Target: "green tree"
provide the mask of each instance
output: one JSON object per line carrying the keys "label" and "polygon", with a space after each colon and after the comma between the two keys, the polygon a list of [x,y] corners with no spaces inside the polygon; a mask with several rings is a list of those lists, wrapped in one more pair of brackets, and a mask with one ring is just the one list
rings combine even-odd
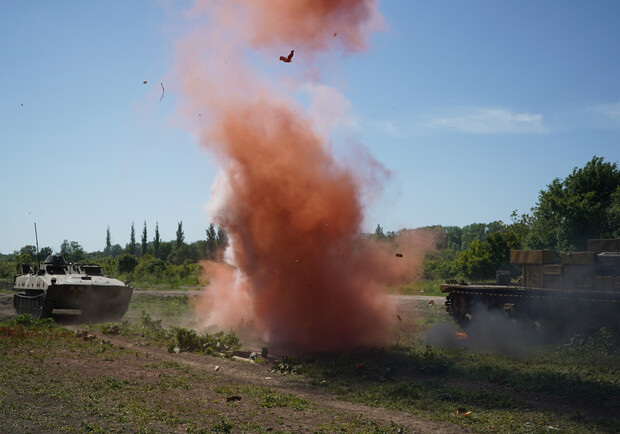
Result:
{"label": "green tree", "polygon": [[146,220],[145,220],[142,234],[141,243],[141,255],[144,256],[147,252],[147,248],[148,244],[147,239],[147,227]]}
{"label": "green tree", "polygon": [[131,227],[130,238],[130,242],[127,248],[128,252],[129,253],[133,255],[137,254],[136,253],[137,243],[136,245],[135,230],[134,224],[132,221]]}
{"label": "green tree", "polygon": [[467,249],[470,243],[475,240],[484,241],[486,237],[487,229],[487,223],[474,223],[463,227],[461,231],[461,250],[463,251]]}
{"label": "green tree", "polygon": [[377,224],[374,234],[375,239],[380,240],[384,240],[385,238],[384,230],[383,229],[380,225],[381,224]]}
{"label": "green tree", "polygon": [[176,247],[179,248],[184,244],[184,235],[182,225],[182,221],[178,223],[178,227],[176,233]]}
{"label": "green tree", "polygon": [[40,249],[39,254],[42,263],[48,256],[49,256],[53,254],[53,249],[52,251],[51,247],[44,247]]}
{"label": "green tree", "polygon": [[206,231],[207,240],[207,258],[211,260],[215,259],[218,246],[217,234],[213,223],[211,223]]}
{"label": "green tree", "polygon": [[124,253],[118,257],[118,271],[121,273],[130,273],[134,271],[139,262],[137,258],[133,255],[128,253]]}
{"label": "green tree", "polygon": [[615,229],[611,235],[615,238],[620,238],[620,186],[618,186],[612,195],[610,205],[608,211],[609,219],[615,227]]}
{"label": "green tree", "polygon": [[67,262],[79,262],[83,261],[86,257],[86,253],[79,243],[75,241],[70,242],[65,239],[61,245],[60,251],[60,255],[64,257]]}
{"label": "green tree", "polygon": [[461,228],[457,226],[449,226],[445,227],[447,248],[454,251],[461,251],[462,241],[462,232],[463,232]]}
{"label": "green tree", "polygon": [[155,234],[153,242],[154,253],[155,257],[159,257],[158,255],[159,253],[161,241],[158,225],[158,222],[156,222]]}
{"label": "green tree", "polygon": [[539,193],[539,199],[533,211],[533,220],[527,243],[528,248],[548,248],[556,250],[558,253],[573,250],[586,250],[587,240],[593,238],[609,238],[620,232],[620,220],[617,213],[620,202],[620,172],[615,163],[605,162],[603,158],[594,156],[583,168],[575,168],[572,173],[563,180],[557,178]]}
{"label": "green tree", "polygon": [[217,244],[218,248],[224,248],[228,246],[229,241],[229,237],[225,229],[221,227],[218,227],[217,232]]}
{"label": "green tree", "polygon": [[111,249],[111,239],[110,228],[108,225],[106,233],[106,241],[105,248],[104,252],[109,252]]}
{"label": "green tree", "polygon": [[465,250],[461,252],[455,262],[456,266],[464,276],[474,279],[480,279],[487,278],[495,273],[493,253],[491,246],[486,242],[481,240],[475,239],[468,246]]}

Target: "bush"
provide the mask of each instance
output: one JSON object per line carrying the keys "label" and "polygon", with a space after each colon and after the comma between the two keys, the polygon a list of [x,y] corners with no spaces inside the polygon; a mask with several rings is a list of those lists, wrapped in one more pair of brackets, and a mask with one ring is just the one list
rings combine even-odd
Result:
{"label": "bush", "polygon": [[118,271],[121,273],[132,273],[138,264],[138,259],[133,255],[127,253],[123,253],[118,259]]}

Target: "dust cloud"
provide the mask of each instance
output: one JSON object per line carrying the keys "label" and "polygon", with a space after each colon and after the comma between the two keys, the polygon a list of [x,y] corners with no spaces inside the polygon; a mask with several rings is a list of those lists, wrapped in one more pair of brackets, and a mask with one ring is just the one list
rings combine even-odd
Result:
{"label": "dust cloud", "polygon": [[[206,275],[210,282],[195,309],[203,325],[229,329],[252,323],[272,348],[299,351],[339,351],[364,346],[382,346],[389,343],[391,327],[396,317],[394,302],[385,296],[386,287],[412,275],[412,261],[421,260],[421,249],[433,244],[425,238],[406,240],[399,247],[408,251],[397,258],[392,246],[361,236],[366,193],[378,187],[366,183],[377,178],[369,171],[383,167],[368,154],[361,151],[355,164],[340,164],[332,155],[331,144],[295,96],[295,91],[322,74],[316,60],[324,54],[361,52],[367,45],[368,30],[382,23],[374,1],[368,0],[251,0],[239,1],[198,1],[187,17],[193,27],[177,44],[175,74],[182,84],[180,100],[183,119],[194,119],[192,126],[204,148],[214,155],[222,169],[212,189],[211,218],[229,233],[228,264],[205,263]],[[291,63],[279,62],[279,57],[295,49]]]}

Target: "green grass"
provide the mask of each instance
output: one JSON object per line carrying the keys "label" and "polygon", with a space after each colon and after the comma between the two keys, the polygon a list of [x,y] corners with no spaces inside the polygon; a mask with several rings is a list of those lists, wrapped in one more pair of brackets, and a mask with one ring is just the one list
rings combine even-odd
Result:
{"label": "green grass", "polygon": [[[430,347],[422,340],[421,332],[447,317],[442,306],[430,306],[428,315],[420,320],[419,334],[403,340],[400,336],[391,347],[385,349],[299,357],[282,357],[268,375],[291,375],[300,381],[306,381],[346,401],[401,411],[429,419],[453,423],[475,432],[495,431],[524,433],[553,432],[620,432],[620,349],[614,346],[614,338],[605,329],[588,338],[550,345],[530,347],[526,353],[516,356]],[[96,358],[102,361],[120,361],[142,356],[99,342],[85,342],[47,320],[37,321],[28,316],[20,316],[0,324],[0,420],[18,420],[23,431],[60,430],[62,418],[52,421],[52,415],[28,412],[28,407],[19,406],[10,398],[17,393],[31,396],[42,402],[61,402],[61,410],[69,413],[73,407],[85,414],[82,430],[110,430],[111,425],[101,421],[108,418],[131,431],[149,430],[148,420],[156,420],[158,429],[197,432],[204,428],[192,422],[183,406],[195,409],[208,407],[206,402],[190,404],[149,396],[157,390],[167,395],[191,393],[196,379],[194,369],[176,362],[145,361],[144,373],[154,379],[149,383],[110,375],[87,379],[72,376],[71,371],[63,372],[63,377],[79,385],[79,392],[71,391],[43,367],[56,362],[54,354],[60,350],[76,359]],[[222,334],[208,337],[186,330],[179,339],[178,328],[167,328],[162,322],[141,311],[140,321],[98,325],[100,332],[136,337],[141,343],[166,347],[185,343],[186,350],[202,351],[212,338],[222,347],[236,341],[236,337]],[[259,408],[322,412],[315,404],[299,397],[256,386],[213,384],[212,393],[224,396],[241,395]],[[158,312],[165,316],[188,311],[188,302],[182,297],[149,297],[138,300],[141,308],[159,307]],[[263,428],[250,422],[242,422],[229,415],[210,415],[209,430],[262,432]],[[344,429],[363,432],[398,431],[401,427],[377,427],[366,420],[348,420],[318,427],[327,433]],[[473,412],[468,416],[457,415],[458,407]]]}
{"label": "green grass", "polygon": [[[326,432],[399,432],[395,426],[379,426],[363,418],[358,419],[318,405],[292,394],[283,393],[264,387],[233,383],[222,383],[222,377],[206,375],[204,371],[173,361],[155,361],[147,354],[116,347],[99,339],[89,339],[47,321],[37,321],[27,315],[0,323],[0,417],[4,432],[110,432],[114,431],[133,432],[290,432],[291,413],[303,412],[308,420],[314,420],[313,414],[322,422]],[[243,396],[243,403],[227,402],[226,398],[230,393]],[[315,431],[317,427],[301,425],[295,429],[303,432]],[[114,366],[107,366],[110,356],[117,362]],[[277,410],[278,415],[270,416],[268,410]]]}
{"label": "green grass", "polygon": [[[322,385],[344,400],[408,412],[417,416],[454,423],[475,431],[487,431],[492,426],[494,431],[513,432],[547,432],[549,426],[571,432],[607,432],[620,429],[620,420],[617,416],[620,406],[617,397],[620,393],[620,353],[618,349],[611,350],[599,342],[602,337],[594,337],[581,348],[567,347],[560,345],[538,348],[536,352],[527,356],[514,357],[434,348],[418,343],[411,345],[396,345],[387,351],[369,351],[319,356],[302,360],[288,361],[289,365],[295,366],[295,372],[305,375],[313,384]],[[473,411],[471,415],[466,417],[456,414],[457,407]],[[527,399],[548,402],[545,406],[532,405]],[[570,403],[568,412],[557,402]]]}
{"label": "green grass", "polygon": [[179,324],[181,318],[185,318],[188,325],[193,319],[193,314],[190,303],[190,297],[186,295],[180,296],[169,295],[171,296],[149,295],[138,294],[132,296],[127,313],[124,317],[130,321],[140,321],[143,310],[147,312],[154,318],[161,319],[164,325]]}
{"label": "green grass", "polygon": [[390,290],[391,294],[408,295],[440,296],[446,296],[440,290],[440,285],[445,282],[442,280],[421,280],[419,281],[415,281],[401,286],[391,287]]}

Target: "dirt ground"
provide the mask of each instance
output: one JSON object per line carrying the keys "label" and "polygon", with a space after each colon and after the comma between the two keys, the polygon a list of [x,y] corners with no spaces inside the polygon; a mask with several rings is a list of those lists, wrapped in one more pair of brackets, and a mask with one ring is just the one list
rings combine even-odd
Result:
{"label": "dirt ground", "polygon": [[[56,357],[63,360],[44,360],[44,369],[48,369],[50,376],[68,381],[74,379],[118,377],[137,384],[156,384],[171,366],[184,366],[189,368],[189,387],[170,390],[162,389],[161,395],[152,397],[168,403],[171,408],[190,408],[198,399],[202,404],[201,417],[213,424],[220,417],[235,423],[233,430],[254,431],[242,422],[251,420],[258,431],[309,432],[321,429],[327,432],[349,426],[352,431],[374,431],[375,427],[390,428],[395,431],[402,428],[408,432],[425,432],[452,433],[463,432],[462,428],[448,423],[425,420],[406,413],[341,401],[321,388],[286,376],[268,372],[274,362],[250,363],[190,353],[168,353],[166,349],[143,345],[140,341],[117,336],[97,336],[90,339],[103,339],[118,349],[122,349],[118,355],[103,362],[98,358],[58,353]],[[307,401],[310,406],[301,411],[285,406],[264,409],[250,394],[244,397],[244,388],[264,388],[282,394],[291,395]],[[425,307],[431,299],[441,304],[442,298],[424,297],[400,297],[399,302],[399,315],[408,316]],[[12,307],[12,293],[0,293],[0,320],[14,315]],[[175,428],[153,421],[152,429],[156,432],[185,432],[187,427],[180,426]],[[228,402],[231,398],[221,391],[233,393],[241,399]],[[69,408],[59,409],[55,413],[72,412]],[[31,430],[38,431],[41,426],[31,426]],[[68,325],[70,329],[77,330],[80,326]],[[6,425],[3,432],[12,432]],[[160,369],[150,369],[155,363]],[[158,293],[148,291],[149,296]],[[23,426],[13,432],[23,430]]]}

